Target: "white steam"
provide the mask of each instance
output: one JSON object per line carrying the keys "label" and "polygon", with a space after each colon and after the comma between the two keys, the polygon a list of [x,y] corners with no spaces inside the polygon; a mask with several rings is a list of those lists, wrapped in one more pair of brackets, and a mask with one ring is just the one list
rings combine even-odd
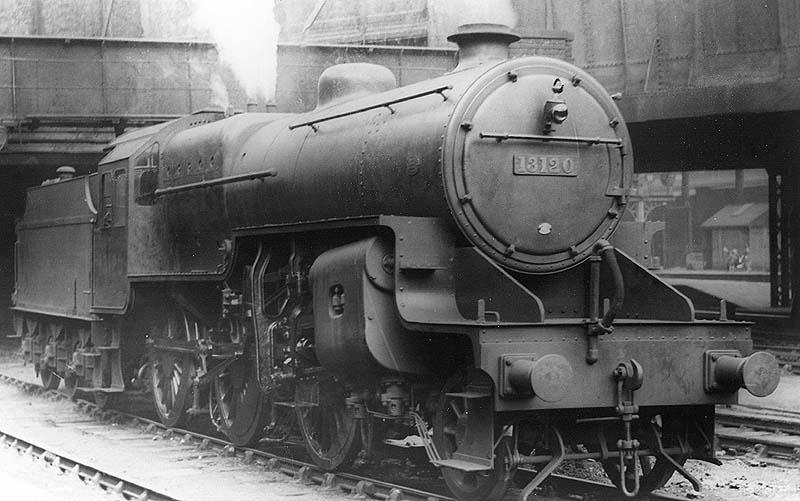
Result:
{"label": "white steam", "polygon": [[211,75],[210,87],[212,94],[212,105],[224,110],[228,110],[231,105],[229,96],[226,85],[222,78],[217,72]]}
{"label": "white steam", "polygon": [[[277,64],[277,45],[279,26],[275,20],[273,10],[274,0],[191,0],[194,7],[193,22],[199,27],[210,32],[216,44],[221,60],[231,68],[250,99],[254,99],[270,102],[274,100],[276,84]],[[219,95],[221,78],[212,79],[211,85],[217,101],[227,101],[227,92],[223,85],[224,97]]]}

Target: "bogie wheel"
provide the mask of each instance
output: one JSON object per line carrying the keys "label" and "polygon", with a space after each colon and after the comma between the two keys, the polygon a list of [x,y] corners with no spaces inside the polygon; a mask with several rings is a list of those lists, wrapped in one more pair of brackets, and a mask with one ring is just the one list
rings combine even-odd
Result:
{"label": "bogie wheel", "polygon": [[[446,467],[442,467],[442,475],[449,489],[461,501],[498,500],[502,499],[516,472],[516,468],[511,468],[511,437],[496,441],[498,445],[494,452],[494,469],[475,472],[467,472]],[[434,441],[442,459],[450,459],[464,442],[468,416],[464,397],[450,396],[446,394],[466,392],[467,378],[466,374],[457,374],[446,383],[438,404],[434,422]],[[500,429],[495,429],[495,436],[499,438]]]}
{"label": "bogie wheel", "polygon": [[244,355],[227,367],[212,381],[210,397],[211,418],[215,424],[235,446],[243,446],[250,445],[260,438],[258,434],[265,426],[268,413],[264,411],[266,399],[260,389],[255,371],[255,365]]}
{"label": "bogie wheel", "polygon": [[347,407],[344,388],[331,378],[315,379],[298,382],[296,390],[295,403],[296,414],[300,430],[303,436],[307,451],[316,465],[328,471],[351,465],[361,449],[361,440],[358,420],[354,416],[353,410]]}
{"label": "bogie wheel", "polygon": [[[635,460],[638,464],[637,471],[639,475],[639,492],[644,494],[663,487],[670,479],[676,469],[674,465],[665,458],[656,456],[637,456]],[[619,488],[621,487],[620,468],[619,458],[615,457],[602,462],[604,470],[612,482]],[[633,491],[635,484],[634,469],[631,464],[626,470],[625,475],[626,490]],[[661,430],[661,418],[657,416],[651,423],[654,430]],[[672,457],[681,466],[686,462],[687,456]],[[646,437],[646,442],[653,437]],[[643,444],[644,448],[650,444]]]}

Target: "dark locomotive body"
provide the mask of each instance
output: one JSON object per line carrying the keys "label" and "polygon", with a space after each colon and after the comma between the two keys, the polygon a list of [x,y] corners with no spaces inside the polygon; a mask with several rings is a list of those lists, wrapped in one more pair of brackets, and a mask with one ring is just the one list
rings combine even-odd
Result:
{"label": "dark locomotive body", "polygon": [[[463,500],[501,496],[518,465],[542,464],[525,497],[564,459],[599,458],[614,481],[629,493],[652,490],[664,482],[689,457],[713,460],[713,404],[734,402],[740,386],[764,396],[777,385],[777,365],[766,353],[751,354],[749,327],[741,322],[695,320],[692,303],[624,253],[628,241],[609,243],[629,197],[632,163],[628,132],[612,100],[588,74],[563,62],[541,58],[502,59],[513,36],[489,24],[453,36],[462,48],[459,68],[440,78],[397,89],[387,69],[364,64],[333,67],[321,78],[319,108],[303,115],[201,113],[119,137],[93,175],[31,188],[17,243],[16,327],[26,353],[47,386],[94,392],[99,401],[147,382],[162,420],[173,426],[202,411],[236,444],[280,440],[298,428],[314,461],[330,470],[350,462],[361,449],[370,454],[382,449],[384,438],[417,432],[432,463],[442,467],[448,486]],[[567,452],[566,444],[582,444],[582,452]]]}

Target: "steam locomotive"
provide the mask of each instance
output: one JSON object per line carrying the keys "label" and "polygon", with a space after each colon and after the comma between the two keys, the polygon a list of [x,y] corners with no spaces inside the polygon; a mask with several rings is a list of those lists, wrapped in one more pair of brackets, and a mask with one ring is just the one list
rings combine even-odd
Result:
{"label": "steam locomotive", "polygon": [[329,67],[319,79],[318,107],[304,114],[202,112],[118,137],[93,175],[60,179],[29,190],[16,246],[15,329],[45,387],[92,393],[100,406],[127,390],[147,384],[162,422],[173,427],[202,412],[236,445],[282,440],[299,431],[311,458],[324,469],[344,468],[361,455],[383,454],[401,437],[413,434],[456,497],[463,500],[500,499],[520,466],[538,471],[522,492],[524,500],[565,460],[596,458],[619,489],[631,496],[661,487],[676,470],[699,489],[699,483],[683,466],[688,457],[714,462],[714,405],[735,403],[740,387],[762,397],[774,391],[780,377],[774,357],[753,353],[748,323],[696,320],[691,302],[625,253],[626,240],[611,241],[631,194],[632,152],[626,125],[614,101],[588,73],[563,61],[540,57],[508,58],[508,45],[519,38],[500,25],[466,25],[449,39],[459,45],[459,65],[445,76],[398,88],[388,68],[360,62]]}

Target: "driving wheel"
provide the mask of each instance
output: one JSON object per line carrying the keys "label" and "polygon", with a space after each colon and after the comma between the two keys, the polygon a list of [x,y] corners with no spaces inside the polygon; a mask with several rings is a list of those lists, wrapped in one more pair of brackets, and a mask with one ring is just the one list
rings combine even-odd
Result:
{"label": "driving wheel", "polygon": [[186,411],[190,401],[192,382],[195,372],[194,363],[192,357],[179,353],[160,350],[155,350],[150,357],[151,377],[150,377],[153,400],[161,422],[168,427],[178,426],[184,423],[187,415]]}
{"label": "driving wheel", "polygon": [[213,379],[211,387],[211,418],[219,430],[223,432],[234,445],[239,446],[250,445],[261,437],[257,434],[265,427],[268,414],[264,409],[267,399],[260,390],[255,371],[255,365],[247,355],[240,357],[229,365],[218,375]]}
{"label": "driving wheel", "polygon": [[[185,424],[188,414],[187,409],[192,400],[193,383],[196,373],[196,360],[192,352],[196,347],[199,324],[191,319],[185,312],[172,310],[168,313],[165,321],[159,331],[155,333],[156,345],[161,338],[171,348],[160,348],[156,346],[151,349],[149,355],[150,379],[153,401],[161,422],[166,426],[171,427]],[[171,349],[172,345],[183,349]]]}

